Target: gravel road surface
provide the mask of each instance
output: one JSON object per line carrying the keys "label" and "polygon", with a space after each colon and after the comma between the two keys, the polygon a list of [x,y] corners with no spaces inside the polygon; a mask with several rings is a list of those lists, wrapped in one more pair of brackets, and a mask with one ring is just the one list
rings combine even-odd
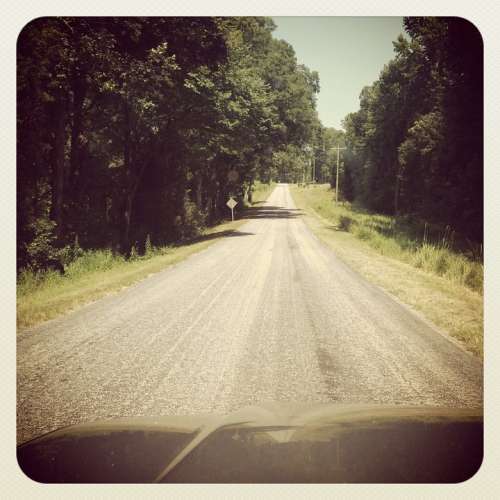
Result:
{"label": "gravel road surface", "polygon": [[18,395],[17,419],[19,443],[65,425],[112,417],[208,413],[225,413],[263,401],[378,403],[463,407],[482,407],[482,364],[409,311],[347,267],[309,231],[294,204],[286,185],[278,185],[264,206],[253,212],[241,229],[190,258],[131,287],[36,328],[18,333],[17,349]]}

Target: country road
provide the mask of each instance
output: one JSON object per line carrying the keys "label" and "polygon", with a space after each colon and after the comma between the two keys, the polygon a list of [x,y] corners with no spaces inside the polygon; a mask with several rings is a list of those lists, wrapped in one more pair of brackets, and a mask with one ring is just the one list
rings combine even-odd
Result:
{"label": "country road", "polygon": [[295,207],[287,185],[278,185],[265,205],[251,213],[248,221],[239,230],[199,253],[131,287],[36,328],[18,333],[17,347],[18,399],[18,443],[59,427],[97,419],[127,416],[189,414],[213,412],[222,414],[262,401],[381,403],[465,407],[482,407],[482,364],[409,311],[347,267],[310,232]]}

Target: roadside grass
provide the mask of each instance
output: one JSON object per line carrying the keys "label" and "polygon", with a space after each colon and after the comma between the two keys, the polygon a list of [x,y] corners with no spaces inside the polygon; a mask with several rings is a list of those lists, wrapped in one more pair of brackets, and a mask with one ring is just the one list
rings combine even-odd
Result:
{"label": "roadside grass", "polygon": [[467,256],[452,250],[445,230],[444,236],[431,242],[426,234],[419,240],[415,237],[414,228],[406,224],[396,225],[393,217],[370,213],[345,203],[334,206],[334,192],[325,185],[304,187],[291,186],[291,192],[296,204],[305,214],[306,222],[314,233],[329,246],[343,260],[367,279],[390,293],[423,315],[438,327],[457,339],[470,351],[478,355],[483,354],[483,266],[478,257],[471,254]]}
{"label": "roadside grass", "polygon": [[[163,247],[155,247],[147,243],[144,255],[133,254],[129,260],[107,249],[99,250],[88,250],[66,266],[64,276],[54,271],[47,271],[38,273],[28,270],[21,272],[17,279],[17,329],[28,328],[72,310],[79,306],[96,300],[106,295],[117,291],[183,260],[191,255],[204,249],[219,240],[229,235],[246,222],[244,218],[222,223],[204,230],[197,236],[188,241],[179,242]],[[253,195],[253,204],[260,203],[267,199],[275,185],[257,183]]]}
{"label": "roadside grass", "polygon": [[425,224],[418,236],[418,228],[423,224],[413,224],[407,220],[397,220],[393,217],[369,212],[354,206],[347,202],[343,202],[336,206],[333,200],[335,192],[327,185],[317,185],[305,189],[294,188],[297,195],[311,209],[334,224],[338,230],[350,232],[358,238],[380,253],[442,277],[456,284],[463,285],[482,294],[483,286],[483,265],[476,249],[472,245],[467,255],[463,252],[453,251],[454,234],[449,228],[437,229]]}
{"label": "roadside grass", "polygon": [[266,200],[276,186],[276,182],[270,182],[269,184],[260,182],[261,181],[256,181],[253,186],[252,195],[252,204],[249,204],[246,200],[244,204],[248,207],[253,205],[260,204]]}

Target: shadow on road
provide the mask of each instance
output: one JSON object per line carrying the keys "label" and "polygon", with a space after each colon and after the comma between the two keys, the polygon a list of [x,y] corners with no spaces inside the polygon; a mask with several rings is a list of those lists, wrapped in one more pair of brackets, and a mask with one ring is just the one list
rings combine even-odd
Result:
{"label": "shadow on road", "polygon": [[208,234],[197,236],[193,238],[182,240],[172,245],[175,246],[181,246],[188,245],[200,242],[207,241],[222,237],[233,237],[248,236],[256,234],[254,233],[236,230],[224,230],[215,232]]}
{"label": "shadow on road", "polygon": [[[298,209],[288,209],[283,207],[273,206],[254,206],[246,209],[236,218],[241,219],[291,219],[299,217],[303,212]],[[236,229],[231,229],[229,230],[223,230],[182,240],[174,244],[173,246],[179,246],[188,245],[200,242],[207,241],[222,237],[237,237],[254,235],[255,233],[240,231]]]}
{"label": "shadow on road", "polygon": [[302,215],[302,211],[298,209],[290,209],[282,207],[267,205],[269,206],[254,207],[248,208],[241,217],[243,219],[287,219],[296,218]]}

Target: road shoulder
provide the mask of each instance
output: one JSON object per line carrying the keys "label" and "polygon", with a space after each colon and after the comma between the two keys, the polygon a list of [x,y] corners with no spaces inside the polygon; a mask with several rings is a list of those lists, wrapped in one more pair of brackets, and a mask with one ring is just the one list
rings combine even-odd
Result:
{"label": "road shoulder", "polygon": [[310,207],[306,206],[291,188],[291,193],[298,208],[303,211],[303,218],[310,230],[344,262],[371,283],[376,285],[398,300],[404,305],[408,306],[445,334],[450,336],[464,348],[478,357],[482,357],[483,347],[483,296],[462,286],[452,284],[446,279],[432,275],[403,262],[381,255],[350,233],[339,230],[329,220],[322,217]]}

